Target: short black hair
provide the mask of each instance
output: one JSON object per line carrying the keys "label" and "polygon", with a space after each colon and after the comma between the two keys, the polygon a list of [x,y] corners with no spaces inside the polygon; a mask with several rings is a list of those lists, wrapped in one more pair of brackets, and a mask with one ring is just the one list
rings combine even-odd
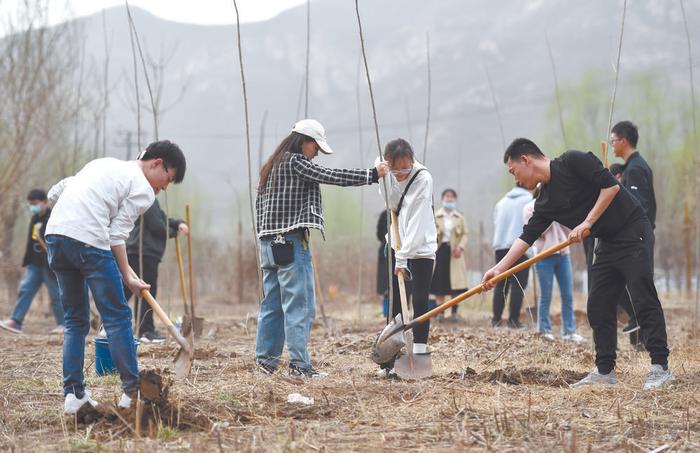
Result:
{"label": "short black hair", "polygon": [[384,158],[388,161],[393,163],[397,159],[405,157],[410,158],[413,162],[414,158],[414,152],[410,144],[405,140],[401,138],[398,138],[391,141],[386,145],[384,153]]}
{"label": "short black hair", "polygon": [[625,138],[633,148],[636,148],[637,146],[639,135],[637,126],[630,121],[620,121],[612,128],[611,133],[614,133],[619,139]]}
{"label": "short black hair", "polygon": [[33,188],[35,189],[30,190],[27,196],[27,200],[31,201],[34,200],[43,201],[47,201],[47,194],[45,190],[37,188]]}
{"label": "short black hair", "polygon": [[441,199],[442,198],[447,194],[450,193],[455,197],[453,198],[458,198],[457,194],[455,190],[451,188],[444,189],[441,195]]}
{"label": "short black hair", "polygon": [[178,145],[168,140],[152,142],[141,155],[138,159],[144,161],[157,159],[161,159],[164,161],[166,168],[176,168],[176,174],[174,180],[175,183],[180,183],[184,178],[186,170],[186,160],[184,154]]}
{"label": "short black hair", "polygon": [[624,165],[619,163],[614,163],[610,165],[609,169],[613,176],[623,173],[624,167]]}
{"label": "short black hair", "polygon": [[545,156],[538,146],[532,141],[526,138],[516,138],[507,148],[504,154],[503,162],[507,164],[508,159],[515,160],[525,155],[533,156],[537,158],[544,158]]}

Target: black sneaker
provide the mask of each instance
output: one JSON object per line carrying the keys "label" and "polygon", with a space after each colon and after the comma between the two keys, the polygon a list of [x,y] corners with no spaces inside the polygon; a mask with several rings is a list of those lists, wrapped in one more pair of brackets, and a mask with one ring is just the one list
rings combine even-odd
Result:
{"label": "black sneaker", "polygon": [[144,343],[150,343],[154,344],[161,343],[165,342],[166,337],[157,331],[148,331],[143,333],[140,338],[140,341]]}
{"label": "black sneaker", "polygon": [[321,379],[326,377],[329,375],[326,373],[320,372],[316,370],[312,367],[304,368],[298,366],[294,364],[289,364],[289,375],[293,377],[302,378],[317,379]]}
{"label": "black sneaker", "polygon": [[256,362],[257,368],[260,373],[267,375],[272,375],[276,372],[276,368],[272,365],[261,362]]}
{"label": "black sneaker", "polygon": [[640,329],[640,327],[636,321],[634,320],[630,320],[630,321],[627,325],[623,327],[622,332],[624,334],[630,334]]}
{"label": "black sneaker", "polygon": [[523,329],[526,327],[518,321],[514,321],[510,320],[508,322],[508,326],[510,329],[519,330]]}

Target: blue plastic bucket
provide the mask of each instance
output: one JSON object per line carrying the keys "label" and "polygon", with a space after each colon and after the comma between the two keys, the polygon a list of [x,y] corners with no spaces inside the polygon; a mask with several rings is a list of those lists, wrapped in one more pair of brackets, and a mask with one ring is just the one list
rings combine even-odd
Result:
{"label": "blue plastic bucket", "polygon": [[[95,348],[95,367],[97,375],[113,374],[117,372],[117,370],[113,363],[109,348],[109,338],[94,338]],[[134,339],[135,346],[138,347],[139,343],[138,339]]]}

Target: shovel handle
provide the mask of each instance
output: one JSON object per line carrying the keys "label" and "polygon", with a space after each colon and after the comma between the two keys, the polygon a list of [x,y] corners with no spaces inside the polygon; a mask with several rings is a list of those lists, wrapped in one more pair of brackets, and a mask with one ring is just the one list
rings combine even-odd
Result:
{"label": "shovel handle", "polygon": [[153,297],[148,289],[141,289],[141,297],[146,300],[160,320],[165,324],[168,331],[182,348],[191,356],[192,352],[189,344],[173,324],[172,322]]}
{"label": "shovel handle", "polygon": [[[399,272],[397,275],[399,289],[402,317],[405,323],[409,318],[409,316],[405,283],[403,272]],[[395,211],[392,210],[391,213],[392,234],[394,242],[397,250],[401,248],[401,244],[399,236],[397,215]]]}
{"label": "shovel handle", "polygon": [[[552,247],[519,264],[492,278],[488,283],[495,284],[532,265],[539,261],[552,255],[571,245],[574,242],[570,239],[569,239]],[[404,330],[412,328],[421,323],[424,322],[442,312],[472,296],[484,292],[484,284],[482,283],[477,286],[459,295],[417,318],[405,325]],[[589,230],[585,230],[583,236],[586,237],[590,234]]]}

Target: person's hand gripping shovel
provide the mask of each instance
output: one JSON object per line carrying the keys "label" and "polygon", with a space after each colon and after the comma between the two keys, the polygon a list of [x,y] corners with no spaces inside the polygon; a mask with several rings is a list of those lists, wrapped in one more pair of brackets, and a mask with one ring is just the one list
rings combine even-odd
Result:
{"label": "person's hand gripping shovel", "polygon": [[[397,318],[382,331],[373,347],[371,356],[372,360],[381,365],[395,359],[404,344],[399,341],[404,333],[412,329],[417,325],[447,310],[474,295],[479,294],[489,289],[499,282],[529,267],[535,263],[560,251],[575,242],[579,242],[581,238],[571,238],[546,250],[523,262],[491,278],[486,284],[482,283],[446,302],[408,323],[404,324]],[[585,229],[580,236],[585,237],[589,235],[589,230]]]}

